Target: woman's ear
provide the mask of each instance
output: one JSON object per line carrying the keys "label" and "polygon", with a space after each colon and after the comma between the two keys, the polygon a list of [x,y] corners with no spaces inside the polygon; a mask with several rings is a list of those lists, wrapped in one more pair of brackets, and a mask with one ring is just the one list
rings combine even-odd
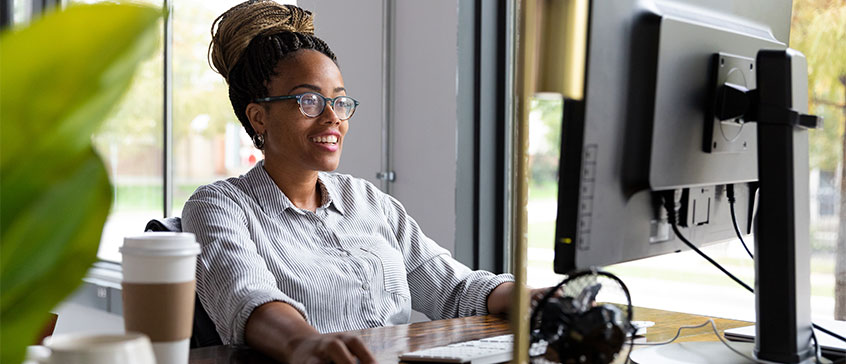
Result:
{"label": "woman's ear", "polygon": [[265,132],[266,128],[267,115],[265,107],[257,103],[249,103],[246,108],[246,115],[254,131],[258,134],[262,134]]}

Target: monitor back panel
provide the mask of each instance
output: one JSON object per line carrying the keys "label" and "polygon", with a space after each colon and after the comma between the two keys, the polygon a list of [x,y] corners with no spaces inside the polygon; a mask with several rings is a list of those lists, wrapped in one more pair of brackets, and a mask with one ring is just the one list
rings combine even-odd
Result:
{"label": "monitor back panel", "polygon": [[[694,243],[705,244],[731,239],[735,237],[724,184],[736,184],[738,222],[746,232],[750,215],[748,207],[754,198],[745,182],[757,180],[757,169],[754,125],[744,125],[740,132],[748,141],[745,149],[708,153],[704,145],[706,121],[714,80],[713,55],[722,52],[750,58],[761,48],[784,48],[789,34],[790,1],[745,1],[737,4],[727,1],[591,1],[584,101],[569,101],[571,111],[564,110],[559,187],[559,212],[556,229],[555,272],[565,273],[578,268],[606,265],[681,250],[684,246],[669,229],[655,191],[688,188],[688,196],[698,203],[699,218],[681,231]],[[701,214],[707,204],[707,217]]]}

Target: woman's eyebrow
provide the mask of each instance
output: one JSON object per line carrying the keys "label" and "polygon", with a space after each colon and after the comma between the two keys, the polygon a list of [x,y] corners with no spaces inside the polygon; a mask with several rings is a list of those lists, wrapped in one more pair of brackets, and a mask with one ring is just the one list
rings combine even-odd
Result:
{"label": "woman's eyebrow", "polygon": [[[299,88],[305,88],[310,89],[319,93],[322,93],[322,89],[318,86],[310,84],[301,84],[296,86],[289,90],[289,94],[293,91]],[[333,90],[335,93],[344,92],[347,90],[343,87],[337,87]]]}
{"label": "woman's eyebrow", "polygon": [[294,90],[300,88],[306,88],[310,89],[319,93],[323,91],[322,90],[320,87],[310,84],[301,84],[296,86],[295,86],[289,90],[289,93]]}

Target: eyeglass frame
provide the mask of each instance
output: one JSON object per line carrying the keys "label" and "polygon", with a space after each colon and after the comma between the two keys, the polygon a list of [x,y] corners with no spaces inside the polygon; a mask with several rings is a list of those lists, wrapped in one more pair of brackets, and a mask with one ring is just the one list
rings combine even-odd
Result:
{"label": "eyeglass frame", "polygon": [[[331,107],[333,113],[337,114],[334,110],[335,101],[339,98],[343,97],[348,98],[354,102],[352,113],[345,119],[338,118],[342,121],[348,120],[352,117],[359,104],[359,102],[353,98],[345,95],[338,96],[334,98],[329,98],[324,96],[319,93],[311,91],[307,91],[296,95],[274,96],[254,99],[253,102],[259,103],[279,101],[291,99],[296,99],[299,109],[304,116],[311,118],[319,117],[326,109],[327,105]],[[301,102],[301,98],[307,94],[313,94],[324,99],[324,106],[320,113],[314,116],[310,116],[304,112]]]}

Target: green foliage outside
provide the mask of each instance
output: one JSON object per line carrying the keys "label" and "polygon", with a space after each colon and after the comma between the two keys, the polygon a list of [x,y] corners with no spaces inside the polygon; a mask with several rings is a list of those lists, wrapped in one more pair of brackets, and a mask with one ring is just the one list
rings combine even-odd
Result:
{"label": "green foliage outside", "polygon": [[[113,212],[136,211],[156,211],[161,210],[162,206],[163,186],[160,184],[141,184],[137,185],[129,184],[114,185],[114,208]],[[174,194],[181,196],[190,196],[201,184],[188,184],[186,185],[174,185],[175,189]],[[178,212],[181,211],[184,201],[173,201],[172,211]],[[154,196],[159,198],[150,198],[150,196]]]}
{"label": "green foliage outside", "polygon": [[834,172],[842,160],[841,142],[844,130],[844,114],[846,107],[846,2],[839,0],[794,0],[791,27],[790,46],[806,55],[808,66],[809,96],[809,111],[824,117],[824,129],[810,131],[810,143],[811,167]]}
{"label": "green foliage outside", "polygon": [[[835,202],[842,207],[842,202],[846,195],[846,183],[842,183],[843,179],[843,151],[846,144],[844,137],[844,125],[846,125],[846,2],[839,0],[794,0],[790,46],[804,53],[808,60],[809,104],[810,111],[825,118],[823,130],[810,131],[811,168],[818,168],[838,177],[841,181],[839,199]],[[837,224],[828,224],[826,234],[838,234],[833,247],[812,238],[812,248],[826,248],[834,251],[835,268],[833,273],[835,280],[834,289],[835,305],[834,319],[846,320],[846,239],[841,232],[846,221],[846,211],[841,211]],[[812,231],[823,228],[811,226]]]}
{"label": "green foliage outside", "polygon": [[[240,125],[235,116],[228,98],[228,90],[222,77],[211,70],[206,58],[209,42],[211,38],[210,31],[211,21],[229,7],[218,9],[201,0],[184,0],[176,3],[174,26],[174,98],[180,102],[174,102],[174,139],[178,140],[193,132],[209,137],[222,134],[227,123],[236,123]],[[190,130],[192,120],[199,115],[209,115],[209,125],[201,130]]]}
{"label": "green foliage outside", "polygon": [[536,143],[541,145],[529,145],[534,152],[530,155],[530,198],[540,193],[544,195],[557,190],[558,170],[558,165],[560,154],[560,143],[563,103],[562,99],[552,99],[534,98],[531,102],[531,118],[536,121],[529,127],[537,129],[529,134],[542,133],[542,138],[530,137],[530,143]]}
{"label": "green foliage outside", "polygon": [[[239,124],[232,110],[223,78],[211,69],[207,60],[211,21],[232,4],[199,0],[181,0],[174,3],[173,15],[172,72],[173,120],[172,128],[174,153],[173,164],[177,182],[182,179],[196,185],[210,182],[222,176],[205,174],[215,160],[209,151],[191,142],[199,140],[211,143],[224,136],[227,124]],[[107,120],[95,136],[95,146],[107,162],[114,185],[114,212],[133,211],[161,211],[161,161],[163,150],[163,45],[158,45],[150,59],[142,63],[125,100]],[[185,200],[193,192],[193,188],[177,186],[173,194],[174,207],[171,212],[178,215]],[[199,159],[207,163],[201,172],[192,172],[191,162]],[[143,0],[152,3],[162,3],[155,0]],[[232,171],[222,174],[228,176]]]}
{"label": "green foliage outside", "polygon": [[101,233],[111,204],[110,182],[101,160],[92,147],[91,136],[128,87],[137,64],[156,48],[162,10],[134,5],[102,4],[70,7],[65,11],[50,14],[26,28],[7,31],[0,35],[0,91],[0,127],[0,193],[2,200],[0,211],[0,334],[0,363],[17,363],[22,362],[27,345],[33,344],[51,309],[80,285],[82,277],[95,260]]}
{"label": "green foliage outside", "polygon": [[[212,72],[205,58],[210,38],[209,29],[211,25],[209,19],[214,19],[220,12],[198,0],[185,0],[177,3],[174,13],[173,53],[173,79],[174,99],[179,101],[173,103],[174,113],[174,140],[181,140],[191,132],[191,121],[198,115],[206,114],[210,116],[210,122],[207,128],[192,131],[206,136],[210,136],[222,133],[227,122],[236,122],[222,77]],[[142,141],[146,150],[152,145],[161,148],[161,129],[163,76],[162,71],[162,47],[160,43],[155,50],[155,56],[141,65],[136,82],[126,99],[112,116],[108,118],[97,134],[104,140],[115,139],[124,141],[120,148],[129,148]],[[155,139],[141,140],[131,138],[131,136],[155,136]],[[137,152],[148,152],[143,150]]]}

